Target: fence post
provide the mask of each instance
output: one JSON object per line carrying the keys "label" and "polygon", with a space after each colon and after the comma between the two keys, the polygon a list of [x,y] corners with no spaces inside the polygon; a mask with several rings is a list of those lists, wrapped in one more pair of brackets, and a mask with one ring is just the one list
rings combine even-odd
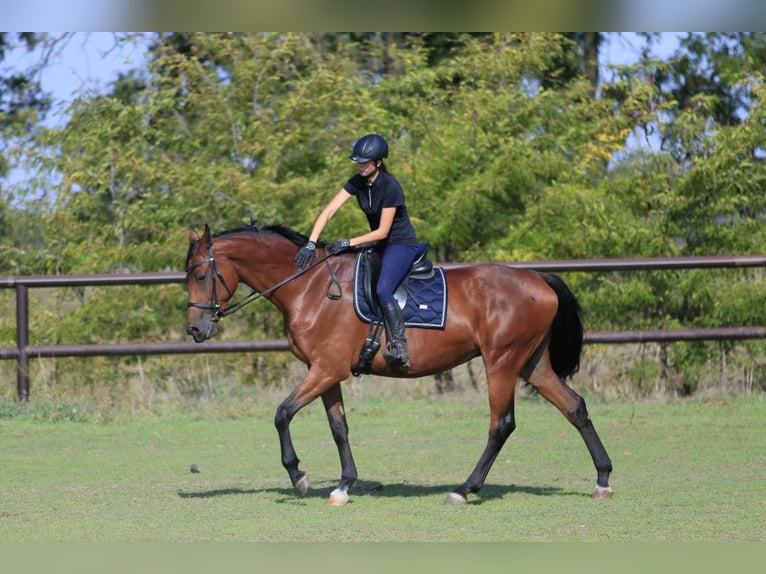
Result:
{"label": "fence post", "polygon": [[19,283],[16,287],[17,304],[16,309],[16,321],[18,357],[17,360],[17,388],[18,400],[24,402],[29,400],[29,358],[27,353],[27,349],[29,345],[28,296],[28,286]]}

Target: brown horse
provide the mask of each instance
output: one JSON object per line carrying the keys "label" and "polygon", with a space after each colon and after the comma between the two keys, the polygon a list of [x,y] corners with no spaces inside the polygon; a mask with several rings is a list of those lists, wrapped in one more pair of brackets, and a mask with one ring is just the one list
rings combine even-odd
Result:
{"label": "brown horse", "polygon": [[[309,486],[308,475],[301,471],[290,433],[289,424],[298,411],[321,396],[340,458],[341,476],[339,486],[331,492],[329,503],[341,505],[348,501],[348,488],[356,481],[357,472],[350,448],[341,385],[357,363],[369,327],[356,316],[352,301],[354,253],[320,257],[307,269],[298,273],[293,258],[308,238],[279,224],[258,229],[255,225],[211,234],[207,224],[201,237],[192,229],[186,266],[189,295],[187,331],[199,343],[216,334],[218,319],[257,297],[265,297],[282,312],[291,353],[308,366],[308,372],[276,410],[275,423],[280,442],[282,462],[299,497],[305,495]],[[491,263],[450,266],[444,270],[449,298],[446,327],[442,330],[409,328],[410,367],[406,374],[388,368],[380,352],[371,363],[372,375],[418,377],[439,373],[481,355],[486,369],[490,409],[488,441],[485,449],[467,480],[446,497],[449,504],[466,504],[468,493],[476,493],[483,485],[494,460],[515,427],[514,393],[518,377],[527,381],[580,432],[598,472],[593,498],[609,498],[613,491],[607,482],[613,465],[587,413],[585,401],[563,382],[579,368],[583,337],[578,303],[568,287],[556,276]],[[254,290],[248,299],[236,305],[228,304],[240,281]],[[323,253],[324,243],[319,243],[318,254]]]}

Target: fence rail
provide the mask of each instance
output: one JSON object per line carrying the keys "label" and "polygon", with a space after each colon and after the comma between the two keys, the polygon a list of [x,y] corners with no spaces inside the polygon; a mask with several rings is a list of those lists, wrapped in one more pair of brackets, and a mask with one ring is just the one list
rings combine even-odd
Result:
{"label": "fence rail", "polygon": [[[181,272],[150,272],[146,273],[0,277],[0,288],[16,289],[16,347],[0,348],[0,360],[17,360],[17,393],[20,400],[29,399],[29,358],[80,357],[134,355],[287,351],[287,340],[236,341],[216,341],[203,344],[192,343],[144,343],[29,346],[29,309],[28,288],[124,285],[152,285],[184,282],[186,275]],[[743,256],[709,256],[666,258],[604,259],[544,261],[508,263],[516,267],[548,272],[597,272],[616,271],[766,267],[766,255]],[[747,339],[766,338],[766,326],[753,327],[734,327],[689,329],[585,332],[585,344],[608,344],[646,342],[669,342],[687,340]],[[446,269],[461,267],[465,263],[438,263]]]}

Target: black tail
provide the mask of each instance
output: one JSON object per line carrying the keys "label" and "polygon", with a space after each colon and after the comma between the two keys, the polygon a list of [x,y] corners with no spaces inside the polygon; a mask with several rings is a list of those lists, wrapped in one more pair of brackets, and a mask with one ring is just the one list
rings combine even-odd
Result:
{"label": "black tail", "polygon": [[541,273],[541,275],[549,286],[556,292],[559,302],[558,310],[553,322],[551,340],[549,345],[551,362],[553,369],[560,378],[565,379],[578,371],[582,352],[584,331],[580,315],[580,306],[575,296],[563,280],[556,275]]}

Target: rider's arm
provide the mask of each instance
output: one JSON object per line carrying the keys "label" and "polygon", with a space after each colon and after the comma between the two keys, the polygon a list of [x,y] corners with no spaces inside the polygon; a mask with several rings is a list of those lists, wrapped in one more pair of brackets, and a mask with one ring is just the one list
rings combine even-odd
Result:
{"label": "rider's arm", "polygon": [[356,246],[379,241],[385,239],[389,234],[393,223],[397,208],[395,207],[386,207],[382,209],[379,227],[363,235],[352,238],[350,238],[350,246]]}
{"label": "rider's arm", "polygon": [[320,214],[315,222],[310,236],[310,240],[315,243],[317,242],[326,225],[329,221],[346,201],[352,197],[352,195],[344,189],[341,189],[332,200],[331,200]]}

